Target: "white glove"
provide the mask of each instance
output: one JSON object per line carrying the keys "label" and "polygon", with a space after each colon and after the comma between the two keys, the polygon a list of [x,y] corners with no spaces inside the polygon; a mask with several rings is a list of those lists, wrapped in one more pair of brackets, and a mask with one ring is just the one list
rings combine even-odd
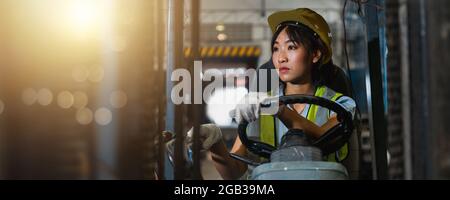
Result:
{"label": "white glove", "polygon": [[[266,94],[268,93],[258,92],[250,92],[242,98],[236,106],[235,109],[230,112],[230,117],[234,118],[239,125],[243,121],[251,122],[256,121],[259,117],[259,113],[261,109],[260,106],[261,103],[274,103],[276,104],[271,104],[269,109],[267,109],[265,114],[276,114],[278,111],[278,97],[271,97]],[[275,106],[272,105],[277,105]]]}
{"label": "white glove", "polygon": [[[209,150],[211,147],[222,139],[222,133],[219,127],[218,127],[214,124],[202,124],[200,127],[200,141],[204,150]],[[192,145],[193,141],[193,127],[187,132],[186,139],[186,143],[190,145]]]}
{"label": "white glove", "polygon": [[259,112],[260,102],[269,96],[265,93],[259,92],[251,92],[247,94],[238,102],[238,103],[235,108],[235,109],[230,112],[230,116],[235,119],[238,124],[239,124],[243,121],[251,122],[257,120],[259,116]]}

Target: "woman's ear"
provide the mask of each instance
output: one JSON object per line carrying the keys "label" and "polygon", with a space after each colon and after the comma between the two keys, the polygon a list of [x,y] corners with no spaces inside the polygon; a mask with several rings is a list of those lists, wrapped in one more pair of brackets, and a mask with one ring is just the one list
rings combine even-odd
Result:
{"label": "woman's ear", "polygon": [[316,50],[313,55],[313,60],[312,60],[314,64],[318,62],[320,59],[322,55],[321,51],[320,50]]}

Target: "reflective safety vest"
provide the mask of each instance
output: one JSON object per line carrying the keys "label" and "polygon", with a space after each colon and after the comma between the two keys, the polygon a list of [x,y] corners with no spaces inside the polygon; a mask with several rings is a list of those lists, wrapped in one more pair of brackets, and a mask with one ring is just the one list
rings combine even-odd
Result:
{"label": "reflective safety vest", "polygon": [[[259,120],[260,140],[265,143],[275,146],[277,145],[276,140],[277,136],[276,125],[276,118],[271,115],[261,115]],[[316,105],[311,104],[308,111],[306,118],[311,121],[315,123],[316,125],[323,124],[329,119],[331,111],[329,109]],[[334,102],[344,95],[343,94],[336,92],[329,88],[325,86],[319,86],[316,90],[314,96],[325,98],[330,100]],[[349,152],[348,143],[347,143],[334,153],[329,154],[324,156],[325,160],[333,162],[340,162],[344,160],[348,156]]]}

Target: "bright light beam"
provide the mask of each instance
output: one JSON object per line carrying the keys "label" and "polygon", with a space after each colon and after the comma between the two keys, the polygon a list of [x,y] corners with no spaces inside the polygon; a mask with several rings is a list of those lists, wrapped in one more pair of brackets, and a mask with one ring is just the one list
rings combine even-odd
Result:
{"label": "bright light beam", "polygon": [[91,31],[99,24],[100,20],[100,6],[99,6],[97,1],[87,0],[76,0],[78,1],[73,1],[70,7],[69,8],[69,13],[68,11],[70,24],[77,32],[84,33]]}

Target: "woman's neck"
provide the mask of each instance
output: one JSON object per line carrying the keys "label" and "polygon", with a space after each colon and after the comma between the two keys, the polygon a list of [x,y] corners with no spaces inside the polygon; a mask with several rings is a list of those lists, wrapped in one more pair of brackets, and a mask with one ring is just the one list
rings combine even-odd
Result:
{"label": "woman's neck", "polygon": [[300,94],[314,95],[315,89],[314,85],[311,82],[299,84],[295,84],[288,82],[287,81],[285,91],[285,95]]}

